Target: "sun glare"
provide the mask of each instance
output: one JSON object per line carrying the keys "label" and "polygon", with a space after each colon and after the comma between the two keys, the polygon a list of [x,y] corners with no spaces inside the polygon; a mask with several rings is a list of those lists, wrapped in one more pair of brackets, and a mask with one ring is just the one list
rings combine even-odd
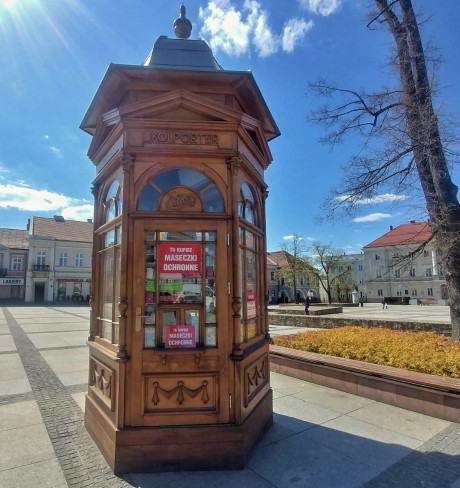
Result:
{"label": "sun glare", "polygon": [[13,9],[18,0],[0,0],[0,6],[1,6],[9,10]]}

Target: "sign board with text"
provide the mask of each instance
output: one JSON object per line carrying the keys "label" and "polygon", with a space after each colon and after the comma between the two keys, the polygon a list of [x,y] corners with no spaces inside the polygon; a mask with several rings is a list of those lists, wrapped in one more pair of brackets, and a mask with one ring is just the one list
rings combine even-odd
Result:
{"label": "sign board with text", "polygon": [[201,244],[185,244],[183,245],[179,243],[160,243],[160,273],[171,274],[201,274]]}
{"label": "sign board with text", "polygon": [[195,347],[196,343],[195,338],[195,326],[191,325],[173,325],[165,327],[165,348],[191,348]]}

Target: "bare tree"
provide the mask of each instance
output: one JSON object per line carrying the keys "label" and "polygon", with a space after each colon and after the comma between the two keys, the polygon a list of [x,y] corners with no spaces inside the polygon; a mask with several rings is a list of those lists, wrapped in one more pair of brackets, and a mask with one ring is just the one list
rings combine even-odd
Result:
{"label": "bare tree", "polygon": [[293,288],[295,303],[298,303],[298,299],[297,288],[300,278],[308,274],[309,268],[305,259],[305,255],[307,250],[305,242],[301,236],[294,234],[290,240],[281,244],[281,249],[284,253],[286,261],[286,265],[280,268],[279,272],[280,276],[284,278],[286,282],[290,284]]}
{"label": "bare tree", "polygon": [[445,140],[441,138],[439,119],[433,108],[433,80],[429,78],[426,58],[416,17],[410,0],[374,0],[376,10],[367,27],[384,26],[393,37],[395,44],[394,66],[397,70],[397,87],[383,87],[380,92],[368,93],[336,87],[321,80],[309,86],[321,96],[334,97],[334,107],[326,105],[313,112],[312,120],[325,126],[328,132],[322,141],[334,145],[350,133],[359,133],[363,138],[363,144],[351,161],[342,186],[339,191],[335,190],[328,202],[327,208],[331,217],[338,209],[355,210],[360,203],[373,201],[381,190],[390,187],[393,193],[400,197],[421,188],[429,221],[444,270],[450,301],[453,340],[460,340],[460,207],[457,196],[458,189],[451,179],[448,162],[449,151]]}
{"label": "bare tree", "polygon": [[327,295],[329,304],[332,304],[332,297],[334,288],[338,290],[342,289],[350,272],[347,266],[342,265],[344,253],[342,250],[332,248],[331,244],[324,244],[314,241],[309,250],[309,261],[310,265],[309,270],[316,278]]}

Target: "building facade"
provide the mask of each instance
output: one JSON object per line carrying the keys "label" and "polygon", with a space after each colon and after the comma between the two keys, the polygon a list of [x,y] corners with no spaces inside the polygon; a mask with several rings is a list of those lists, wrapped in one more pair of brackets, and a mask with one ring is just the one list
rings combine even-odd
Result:
{"label": "building facade", "polygon": [[318,284],[311,274],[299,271],[296,277],[296,282],[295,291],[292,275],[293,274],[285,271],[289,267],[288,258],[295,259],[285,251],[267,252],[267,276],[269,304],[282,303],[304,302],[307,295],[312,302],[319,301],[319,291]]}
{"label": "building facade", "polygon": [[32,217],[29,222],[29,255],[26,279],[25,301],[36,303],[67,302],[79,302],[89,300],[91,280],[91,260],[93,223],[89,222],[69,221],[60,216],[52,218]]}
{"label": "building facade", "polygon": [[363,248],[365,287],[365,294],[368,302],[381,302],[383,297],[394,303],[414,304],[435,303],[443,305],[448,304],[447,288],[441,263],[438,262],[435,243],[430,226],[425,222],[420,223],[412,222],[394,228],[390,226],[390,231],[367,245]]}
{"label": "building facade", "polygon": [[28,248],[29,246],[27,230],[7,229],[0,229],[0,302],[23,302],[25,295],[25,287],[28,256]]}

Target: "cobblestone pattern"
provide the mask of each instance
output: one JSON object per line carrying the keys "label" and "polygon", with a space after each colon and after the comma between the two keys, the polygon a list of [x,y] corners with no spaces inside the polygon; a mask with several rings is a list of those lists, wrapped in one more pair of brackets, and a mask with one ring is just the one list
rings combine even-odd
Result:
{"label": "cobblestone pattern", "polygon": [[56,454],[68,484],[69,488],[117,488],[132,486],[113,474],[102,455],[84,427],[84,415],[66,387],[62,383],[14,319],[7,309],[3,309],[11,333],[22,361],[34,395]]}
{"label": "cobblestone pattern", "polygon": [[460,479],[460,424],[453,423],[416,450],[409,454],[376,477],[365,484],[360,488],[393,488],[399,486],[406,488],[448,488]]}

